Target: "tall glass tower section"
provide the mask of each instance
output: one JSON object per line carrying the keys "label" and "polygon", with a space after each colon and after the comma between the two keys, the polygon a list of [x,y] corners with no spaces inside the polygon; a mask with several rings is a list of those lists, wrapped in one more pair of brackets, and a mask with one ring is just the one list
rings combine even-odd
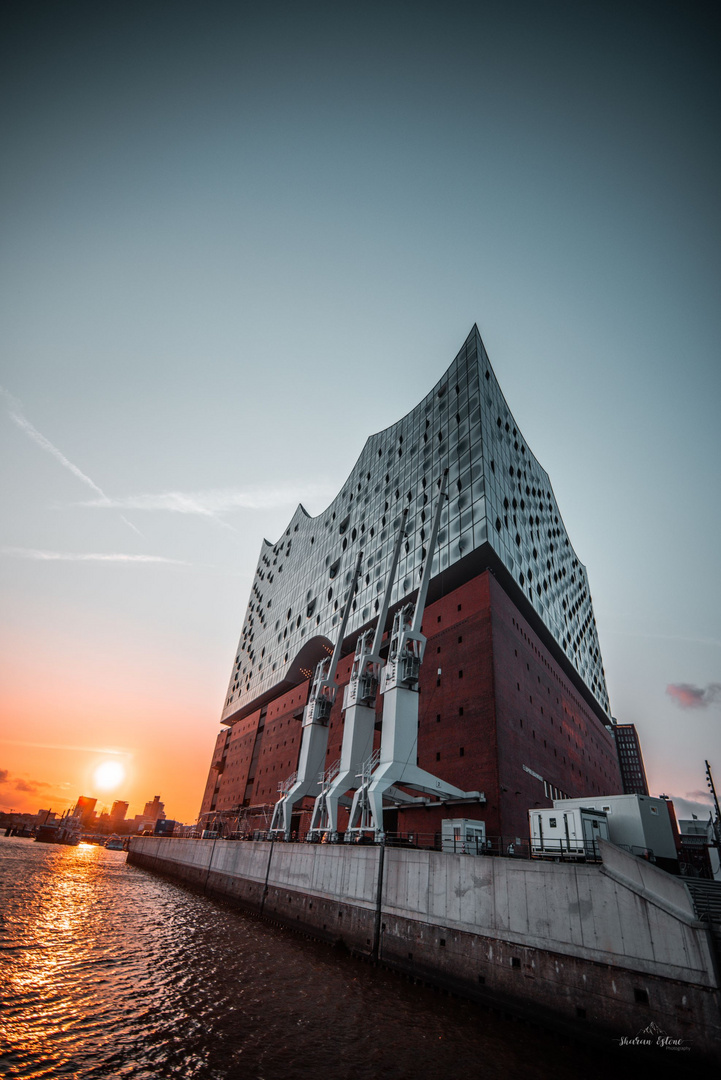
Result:
{"label": "tall glass tower section", "polygon": [[391,600],[393,606],[412,596],[418,584],[440,477],[447,468],[449,495],[434,556],[430,598],[438,597],[490,568],[566,667],[589,702],[610,718],[608,697],[586,570],[571,545],[547,474],[529,448],[502,394],[476,325],[448,369],[420,404],[395,424],[369,438],[343,488],[326,510],[312,519],[300,504],[277,543],[263,542],[221,718],[228,725],[311,676],[316,663],[331,650],[341,615],[341,607],[359,551],[364,551],[360,582],[347,627],[348,649],[358,631],[371,623],[378,611],[401,512],[408,508],[407,531]]}

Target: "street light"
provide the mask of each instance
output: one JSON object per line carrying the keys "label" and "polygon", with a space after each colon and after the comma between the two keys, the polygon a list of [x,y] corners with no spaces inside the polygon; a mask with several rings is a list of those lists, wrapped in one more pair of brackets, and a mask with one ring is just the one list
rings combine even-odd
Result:
{"label": "street light", "polygon": [[716,817],[713,825],[717,844],[721,842],[721,812],[719,809],[719,803],[714,784],[710,765],[707,759],[705,762],[706,770],[706,783],[710,790],[716,810]]}

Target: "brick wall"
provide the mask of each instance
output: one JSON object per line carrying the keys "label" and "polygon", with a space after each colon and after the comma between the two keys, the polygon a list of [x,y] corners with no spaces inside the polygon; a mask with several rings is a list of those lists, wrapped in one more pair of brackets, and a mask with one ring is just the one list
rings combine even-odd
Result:
{"label": "brick wall", "polygon": [[[614,739],[604,726],[601,709],[594,710],[488,570],[426,608],[422,627],[428,641],[420,679],[418,762],[421,767],[465,790],[479,790],[487,796],[485,805],[473,803],[448,810],[432,807],[398,811],[398,830],[405,832],[439,832],[444,816],[484,819],[488,836],[527,837],[529,808],[551,805],[554,795],[619,794],[622,790]],[[309,682],[305,682],[232,726],[214,809],[228,810],[235,806],[273,804],[278,796],[278,784],[296,769],[300,745],[302,713],[308,698]],[[326,768],[339,758],[343,736],[342,690],[349,680],[353,657],[349,654],[340,660],[337,676],[339,690],[329,723]],[[304,800],[300,829],[307,830],[312,799]],[[217,771],[211,770],[203,808],[212,792]],[[215,767],[225,739],[222,732],[213,758]],[[379,697],[377,711],[380,722],[383,701]],[[346,813],[341,811],[339,826],[345,826]]]}

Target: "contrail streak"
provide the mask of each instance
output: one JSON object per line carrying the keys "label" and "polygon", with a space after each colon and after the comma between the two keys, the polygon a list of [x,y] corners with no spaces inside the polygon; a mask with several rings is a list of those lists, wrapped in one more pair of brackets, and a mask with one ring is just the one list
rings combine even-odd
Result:
{"label": "contrail streak", "polygon": [[136,554],[112,553],[67,553],[35,549],[11,547],[1,547],[0,553],[8,556],[39,561],[103,562],[120,563],[149,563],[188,566],[186,561],[159,556]]}
{"label": "contrail streak", "polygon": [[[37,445],[51,455],[68,471],[99,496],[99,505],[110,505],[111,501],[102,488],[98,485],[78,467],[72,462],[26,418],[18,401],[4,387],[0,386],[0,392],[6,399],[9,416],[16,426]],[[125,516],[121,515],[121,520],[139,535],[143,534]]]}
{"label": "contrail streak", "polygon": [[104,501],[108,498],[96,483],[76,466],[24,416],[16,399],[4,388],[0,386],[0,390],[9,402],[8,409],[9,416],[20,430],[39,446],[50,454],[78,479],[98,494]]}

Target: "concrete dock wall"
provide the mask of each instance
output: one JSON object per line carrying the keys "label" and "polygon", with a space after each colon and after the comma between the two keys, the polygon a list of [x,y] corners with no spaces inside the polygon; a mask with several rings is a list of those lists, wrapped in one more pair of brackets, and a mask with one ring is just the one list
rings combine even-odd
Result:
{"label": "concrete dock wall", "polygon": [[386,965],[468,995],[551,1020],[569,1021],[631,1039],[653,1021],[671,1037],[684,1039],[693,1051],[712,1057],[721,1045],[720,993],[712,945],[705,926],[698,921],[684,882],[609,844],[603,844],[603,865],[571,864],[459,855],[411,849],[152,838],[132,839],[129,862],[178,878],[286,925],[379,959]]}

